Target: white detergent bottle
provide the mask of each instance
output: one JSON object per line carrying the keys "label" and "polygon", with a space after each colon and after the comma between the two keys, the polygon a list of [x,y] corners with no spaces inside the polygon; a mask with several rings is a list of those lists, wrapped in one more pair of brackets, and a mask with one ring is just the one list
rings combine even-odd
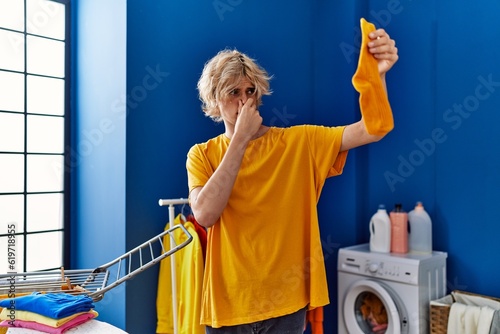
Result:
{"label": "white detergent bottle", "polygon": [[409,212],[408,216],[409,224],[409,251],[413,253],[428,254],[432,254],[432,225],[430,217],[424,208],[422,202],[417,202],[415,208]]}
{"label": "white detergent bottle", "polygon": [[380,204],[378,210],[371,218],[369,226],[370,230],[370,251],[375,252],[389,253],[391,246],[391,225],[390,218],[383,204]]}

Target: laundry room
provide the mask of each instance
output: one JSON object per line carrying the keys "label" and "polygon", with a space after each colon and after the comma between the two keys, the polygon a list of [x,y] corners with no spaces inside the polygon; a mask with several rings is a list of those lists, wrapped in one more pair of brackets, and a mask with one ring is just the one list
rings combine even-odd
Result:
{"label": "laundry room", "polygon": [[[280,126],[311,123],[323,125],[347,124],[359,119],[358,98],[351,82],[357,63],[360,40],[359,19],[363,17],[386,30],[395,41],[399,51],[399,60],[387,75],[387,89],[394,116],[394,130],[379,142],[350,152],[342,175],[328,180],[323,189],[318,211],[331,302],[325,309],[325,332],[335,332],[337,325],[337,254],[339,248],[369,241],[369,219],[381,203],[390,209],[398,202],[408,211],[419,201],[423,202],[432,219],[434,250],[447,252],[447,291],[462,290],[500,297],[496,268],[492,266],[500,249],[496,236],[500,228],[497,222],[496,202],[500,197],[499,156],[494,148],[500,141],[500,136],[495,128],[499,118],[500,94],[500,49],[496,47],[500,29],[496,23],[500,5],[494,1],[471,2],[402,1],[330,1],[316,2],[214,1],[203,4],[193,1],[160,2],[156,1],[127,1],[126,94],[143,81],[148,66],[169,73],[155,90],[149,91],[143,101],[130,100],[126,122],[126,190],[124,220],[127,244],[145,239],[145,226],[162,226],[166,213],[156,207],[157,198],[187,196],[185,157],[190,146],[222,132],[221,126],[214,125],[201,113],[196,86],[203,64],[216,52],[227,47],[240,49],[252,55],[274,77],[271,81],[272,95],[264,99],[261,113],[265,124]],[[136,308],[128,295],[136,295],[136,284],[156,278],[145,274],[126,287],[125,311],[127,327],[134,328],[134,323],[154,311],[154,286],[142,289],[140,295],[145,307]],[[89,76],[81,76],[80,87],[97,85],[100,77],[112,80],[111,74],[102,68],[91,81]],[[86,197],[81,205],[89,208],[96,205],[106,212],[105,201]],[[87,59],[89,67],[102,61],[100,49],[96,51],[100,57]],[[86,211],[79,220],[83,226],[92,225]],[[106,27],[113,14],[101,18],[99,25]],[[101,109],[96,100],[88,109]],[[95,87],[105,93],[110,87]],[[91,35],[91,24],[83,22]],[[95,4],[96,12],[103,5]],[[270,214],[280,215],[279,209]]]}
{"label": "laundry room", "polygon": [[[363,17],[394,40],[398,58],[384,77],[394,126],[381,140],[349,150],[343,168],[318,187],[319,252],[325,271],[329,303],[322,308],[321,326],[325,333],[342,333],[343,314],[339,302],[339,277],[353,283],[351,275],[339,276],[339,262],[354,261],[362,267],[374,258],[363,248],[361,257],[341,250],[352,247],[366,247],[370,240],[370,220],[382,203],[389,214],[398,203],[407,214],[421,201],[432,222],[432,248],[435,258],[421,261],[421,267],[384,258],[385,272],[418,276],[422,267],[440,271],[441,295],[459,291],[500,298],[498,259],[500,226],[496,211],[500,200],[500,155],[495,145],[500,143],[500,91],[499,2],[492,0],[469,1],[355,0],[296,1],[234,0],[71,0],[71,12],[70,103],[71,146],[67,147],[66,167],[70,169],[71,197],[65,262],[72,268],[92,268],[124,253],[164,230],[169,218],[168,208],[157,205],[160,198],[188,198],[189,192],[186,158],[191,147],[225,133],[224,123],[215,122],[203,113],[197,86],[205,64],[221,50],[238,50],[257,62],[270,75],[270,95],[263,96],[259,108],[262,123],[270,127],[287,128],[305,124],[329,127],[351,124],[361,119],[360,95],[352,85],[363,43],[360,21]],[[107,293],[95,306],[100,319],[132,334],[156,333],[159,266],[155,266]],[[266,222],[272,222],[286,210],[298,210],[300,203],[283,207],[277,206],[266,212]],[[268,246],[270,257],[279,253],[267,235],[257,247]],[[426,313],[420,309],[423,327],[430,324]],[[296,230],[301,221],[289,221],[288,230]],[[281,301],[284,296],[276,295],[275,301]],[[415,327],[406,333],[417,333]]]}

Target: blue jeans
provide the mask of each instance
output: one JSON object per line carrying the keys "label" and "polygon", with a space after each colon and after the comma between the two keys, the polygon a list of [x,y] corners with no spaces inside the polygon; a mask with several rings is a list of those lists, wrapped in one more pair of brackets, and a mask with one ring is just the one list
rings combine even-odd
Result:
{"label": "blue jeans", "polygon": [[206,325],[206,334],[303,334],[305,326],[305,320],[307,307],[306,307],[296,312],[288,315],[256,322],[254,323],[231,326],[216,328],[212,328]]}

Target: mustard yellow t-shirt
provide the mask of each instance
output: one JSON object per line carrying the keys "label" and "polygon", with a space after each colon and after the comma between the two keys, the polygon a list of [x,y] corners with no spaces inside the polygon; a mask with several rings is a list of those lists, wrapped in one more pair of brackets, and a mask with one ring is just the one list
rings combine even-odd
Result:
{"label": "mustard yellow t-shirt", "polygon": [[[312,309],[329,303],[325,269],[317,216],[317,203],[326,178],[341,174],[348,152],[339,152],[344,127],[327,127],[306,125],[286,128],[271,128],[265,135],[250,142],[247,148],[228,203],[218,222],[208,229],[207,250],[203,283],[201,323],[214,327],[218,327],[255,322],[292,313],[308,305]],[[230,142],[226,136],[221,135],[201,144],[194,145],[188,153],[187,164],[189,190],[204,186],[221,162]]]}

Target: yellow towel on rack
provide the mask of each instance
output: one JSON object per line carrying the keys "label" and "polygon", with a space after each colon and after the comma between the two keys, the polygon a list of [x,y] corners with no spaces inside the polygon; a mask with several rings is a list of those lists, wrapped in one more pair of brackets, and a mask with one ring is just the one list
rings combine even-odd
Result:
{"label": "yellow towel on rack", "polygon": [[[200,325],[201,305],[201,297],[204,261],[201,244],[195,228],[191,222],[185,222],[181,220],[181,214],[175,218],[174,224],[182,224],[193,237],[193,241],[180,250],[161,261],[158,284],[157,299],[157,314],[158,320],[156,333],[168,334],[174,333],[173,326],[171,263],[171,258],[175,255],[176,271],[177,292],[178,326],[178,333],[183,334],[205,334],[205,326]],[[181,229],[175,229],[173,233],[177,244],[182,243],[187,238]],[[163,240],[166,249],[170,248],[170,238],[167,234]]]}

